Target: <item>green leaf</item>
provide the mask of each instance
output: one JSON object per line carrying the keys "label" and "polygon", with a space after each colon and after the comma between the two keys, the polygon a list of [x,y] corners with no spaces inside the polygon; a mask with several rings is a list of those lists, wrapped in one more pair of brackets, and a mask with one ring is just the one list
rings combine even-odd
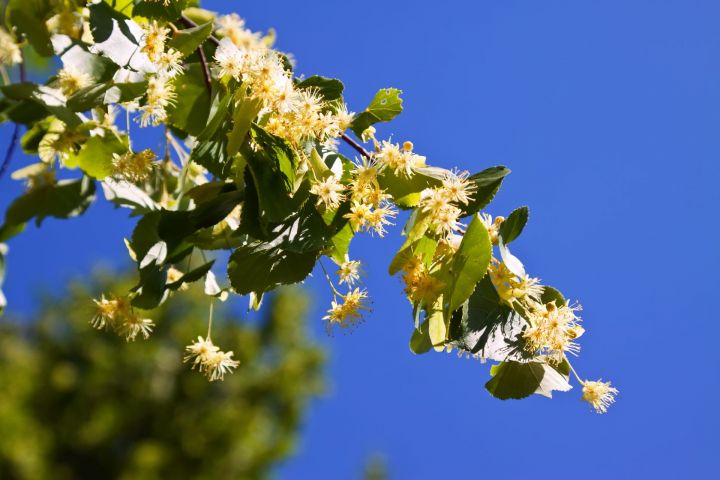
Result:
{"label": "green leaf", "polygon": [[527,222],[529,214],[529,210],[527,206],[517,208],[509,215],[501,225],[499,232],[505,245],[509,244],[521,234]]}
{"label": "green leaf", "polygon": [[568,375],[562,372],[566,369],[562,364],[556,369],[543,363],[535,362],[522,363],[510,361],[501,363],[491,368],[492,379],[486,383],[485,387],[495,397],[503,400],[510,399],[521,399],[535,393],[551,398],[553,390],[567,391],[572,388],[568,382]]}
{"label": "green leaf", "polygon": [[307,199],[309,194],[308,188],[301,189],[292,196],[290,195],[285,174],[281,172],[270,152],[266,149],[255,152],[248,148],[243,148],[243,156],[245,157],[257,197],[257,217],[264,226],[273,223],[283,222],[296,213]]}
{"label": "green leaf", "polygon": [[210,270],[215,262],[215,259],[208,262],[184,274],[184,275],[174,282],[167,284],[167,288],[171,290],[177,290],[185,284],[189,284],[199,280],[203,278]]}
{"label": "green leaf", "polygon": [[158,226],[160,221],[161,215],[159,211],[154,211],[143,216],[136,225],[131,236],[130,245],[138,262],[142,260],[147,254],[151,248],[161,240],[158,230]]}
{"label": "green leaf", "polygon": [[447,324],[444,317],[442,309],[442,295],[441,295],[428,313],[428,317],[427,317],[429,337],[434,349],[439,352],[444,350],[448,331]]}
{"label": "green leaf", "polygon": [[133,10],[133,16],[139,16],[154,19],[169,21],[173,21],[178,19],[188,2],[187,0],[174,0],[167,5],[159,1],[154,1],[140,0],[135,3]]}
{"label": "green leaf", "polygon": [[45,134],[48,133],[49,128],[52,123],[50,119],[45,119],[36,123],[30,128],[29,128],[21,138],[20,144],[24,152],[30,154],[37,154],[40,142]]}
{"label": "green leaf", "polygon": [[448,301],[447,312],[453,312],[472,295],[477,283],[486,275],[492,254],[492,244],[488,233],[479,216],[475,215],[469,225],[458,250],[454,255],[450,269],[452,280],[446,293]]}
{"label": "green leaf", "polygon": [[208,39],[212,33],[213,29],[213,22],[208,22],[201,25],[182,30],[179,30],[174,33],[173,37],[169,42],[169,47],[174,49],[182,53],[184,57],[190,55]]}
{"label": "green leaf", "polygon": [[478,355],[482,358],[500,361],[508,359],[522,360],[526,358],[522,343],[521,334],[526,325],[525,320],[516,313],[508,306],[501,301],[489,276],[487,274],[478,284],[475,290],[467,302],[459,309],[454,312],[450,322],[449,335],[452,345],[459,349]]}
{"label": "green leaf", "polygon": [[295,172],[299,163],[296,153],[290,144],[285,140],[267,132],[258,126],[253,124],[251,132],[253,139],[260,147],[259,156],[266,158],[269,163],[275,165],[275,170],[282,174],[286,189],[289,193],[292,189],[295,181]]}
{"label": "green leaf", "polygon": [[429,323],[426,319],[420,326],[419,328],[414,328],[410,341],[410,350],[416,354],[422,354],[428,352],[433,346],[429,334]]}
{"label": "green leaf", "polygon": [[[244,192],[229,189],[205,202],[198,203],[194,210],[174,211],[162,210],[158,228],[159,237],[173,247],[180,244],[187,237],[202,229],[212,227],[227,217],[242,201],[244,197]],[[233,187],[233,184],[225,184],[229,187]]]}
{"label": "green leaf", "polygon": [[424,236],[412,244],[400,249],[395,256],[392,261],[389,268],[389,274],[394,275],[404,268],[405,265],[414,257],[418,255],[423,257],[424,263],[428,266],[437,248],[437,241],[428,237]]}
{"label": "green leaf", "polygon": [[112,83],[102,83],[89,86],[79,90],[70,96],[67,100],[67,107],[74,112],[84,112],[103,104],[106,92],[112,87]]}
{"label": "green leaf", "polygon": [[[82,119],[74,112],[67,107],[65,98],[59,94],[57,90],[43,85],[39,85],[29,82],[24,82],[0,87],[0,91],[7,97],[14,100],[28,100],[35,104],[40,106],[48,113],[52,114],[71,128],[79,127],[82,123]],[[28,106],[20,104],[24,109]]]}
{"label": "green leaf", "polygon": [[102,179],[112,174],[113,169],[112,166],[113,154],[121,154],[128,151],[127,137],[120,139],[112,133],[106,132],[105,137],[95,136],[91,137],[85,142],[80,150],[77,154],[72,154],[69,161],[78,166],[87,174],[98,179]]}
{"label": "green leaf", "polygon": [[470,203],[462,208],[462,216],[467,216],[478,212],[490,203],[499,189],[505,176],[512,172],[504,166],[495,166],[484,170],[469,177],[469,180],[473,181],[477,187]]}
{"label": "green leaf", "polygon": [[118,70],[118,66],[107,58],[89,52],[84,44],[77,42],[69,43],[60,56],[64,67],[83,72],[91,76],[94,81],[100,83],[112,80],[114,73]]}
{"label": "green leaf", "polygon": [[211,107],[207,124],[198,137],[199,142],[191,153],[190,160],[195,162],[204,167],[211,173],[217,177],[224,179],[228,178],[232,172],[232,163],[227,156],[227,145],[228,139],[226,133],[230,129],[228,110],[232,95],[228,94],[221,98],[216,97]]}
{"label": "green leaf", "polygon": [[295,253],[263,241],[250,241],[249,243],[235,250],[230,257],[228,265],[228,275],[233,289],[239,294],[244,295],[253,292],[260,293],[271,290],[279,285],[296,283],[305,279],[312,271],[319,253]]}
{"label": "green leaf", "polygon": [[159,207],[145,191],[133,184],[123,180],[118,180],[108,177],[102,182],[102,186],[104,193],[106,199],[114,204],[132,209],[134,214],[141,214],[160,209]]}
{"label": "green leaf", "polygon": [[342,99],[342,95],[344,88],[343,83],[339,80],[316,75],[307,78],[295,85],[299,88],[308,89],[315,89],[320,93],[326,102],[331,102]]}
{"label": "green leaf", "polygon": [[166,297],[166,281],[167,275],[164,268],[152,265],[139,271],[139,282],[132,290],[139,292],[132,300],[131,303],[134,307],[149,310],[153,309],[160,305]]}
{"label": "green leaf", "polygon": [[54,53],[50,39],[50,35],[45,21],[53,8],[48,0],[8,0],[5,12],[6,23],[11,31],[13,26],[21,33],[25,35],[32,46],[38,54],[44,57],[52,56]]}
{"label": "green leaf", "polygon": [[386,169],[379,175],[378,180],[380,185],[386,192],[392,196],[398,206],[404,208],[411,208],[417,206],[420,200],[420,194],[424,189],[436,187],[442,185],[442,179],[446,172],[444,169],[432,167],[417,168],[411,177],[399,176],[394,174],[390,169]]}
{"label": "green leaf", "polygon": [[124,15],[115,10],[106,3],[101,2],[88,5],[90,29],[94,42],[92,51],[110,59],[118,66],[143,73],[154,71],[154,67],[145,53],[141,51],[140,43],[144,34],[139,25]]}
{"label": "green leaf", "polygon": [[346,223],[343,228],[334,235],[331,240],[332,244],[332,248],[328,255],[338,264],[343,263],[349,251],[349,246],[355,233],[349,223]]}
{"label": "green leaf", "polygon": [[85,211],[95,198],[95,183],[87,177],[75,180],[62,180],[54,184],[43,185],[30,190],[15,200],[8,208],[5,215],[5,222],[7,226],[23,224],[34,217],[39,226],[45,217],[67,218],[79,215]]}
{"label": "green leaf", "polygon": [[208,117],[210,110],[210,99],[203,75],[203,67],[198,63],[189,63],[181,75],[175,78],[176,91],[179,101],[167,109],[169,124],[193,136],[198,136],[203,132],[208,122]]}
{"label": "green leaf", "polygon": [[402,112],[402,99],[400,98],[401,90],[391,88],[379,90],[368,107],[354,119],[351,128],[355,134],[359,136],[370,126],[379,122],[388,122]]}
{"label": "green leaf", "polygon": [[543,286],[543,292],[541,296],[540,301],[545,304],[549,303],[554,301],[558,307],[568,304],[561,292],[554,288],[550,286]]}
{"label": "green leaf", "polygon": [[255,119],[261,108],[261,102],[257,99],[253,99],[240,95],[235,95],[238,99],[235,103],[232,114],[232,120],[233,124],[232,129],[228,134],[227,153],[230,158],[237,153],[245,141]]}

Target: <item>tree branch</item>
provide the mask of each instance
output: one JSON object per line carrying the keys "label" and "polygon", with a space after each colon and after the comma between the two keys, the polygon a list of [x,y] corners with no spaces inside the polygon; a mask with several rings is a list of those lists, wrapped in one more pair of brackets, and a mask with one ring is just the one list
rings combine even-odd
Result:
{"label": "tree branch", "polygon": [[211,80],[210,73],[206,57],[204,51],[200,45],[197,50],[198,55],[200,60],[204,81],[208,92],[208,96],[212,99],[212,85]]}
{"label": "tree branch", "polygon": [[[20,129],[20,123],[15,123],[14,127],[14,131],[4,157],[3,162],[0,166],[0,180],[6,172],[10,164],[19,139]],[[21,82],[26,82],[26,74],[25,67],[22,61],[19,65],[20,78]]]}
{"label": "tree branch", "polygon": [[341,133],[341,137],[344,141],[358,152],[365,158],[370,159],[371,155],[365,148],[350,137],[345,133]]}

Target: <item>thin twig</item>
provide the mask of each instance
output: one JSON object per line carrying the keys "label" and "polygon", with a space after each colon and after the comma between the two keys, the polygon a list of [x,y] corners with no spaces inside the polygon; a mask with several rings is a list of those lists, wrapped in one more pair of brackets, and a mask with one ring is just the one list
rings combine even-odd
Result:
{"label": "thin twig", "polygon": [[[201,44],[196,50],[201,64],[204,82],[206,86],[208,92],[208,96],[212,99],[212,87],[211,78],[206,56]],[[197,24],[184,15],[182,15],[180,19],[185,26],[189,28],[193,28],[198,26]],[[217,45],[219,44],[219,41],[211,35],[209,39]]]}
{"label": "thin twig", "polygon": [[204,51],[201,46],[197,48],[197,52],[200,60],[204,81],[208,92],[208,96],[212,99],[212,86],[209,68],[207,62],[206,57]]}
{"label": "thin twig", "polygon": [[[0,166],[0,180],[7,170],[10,164],[15,150],[17,146],[18,141],[20,132],[20,123],[15,123],[13,134],[11,138],[10,144],[8,146],[3,162]],[[25,67],[23,61],[19,65],[20,78],[21,82],[26,82],[26,74]]]}
{"label": "thin twig", "polygon": [[354,140],[345,133],[341,133],[341,138],[349,145],[366,158],[369,159],[371,158],[371,154],[361,145]]}

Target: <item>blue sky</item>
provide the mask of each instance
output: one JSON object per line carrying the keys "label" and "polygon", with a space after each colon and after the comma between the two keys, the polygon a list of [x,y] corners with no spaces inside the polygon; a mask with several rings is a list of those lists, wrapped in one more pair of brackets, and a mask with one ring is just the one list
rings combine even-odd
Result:
{"label": "blue sky", "polygon": [[[366,261],[367,284],[374,298],[374,313],[352,334],[326,338],[320,316],[330,298],[320,276],[307,282],[315,293],[314,332],[331,350],[331,389],[311,408],[296,455],[278,470],[280,478],[356,479],[366,458],[376,451],[385,455],[393,479],[422,479],[448,475],[461,478],[707,478],[720,467],[718,452],[720,374],[716,366],[720,328],[714,303],[718,287],[720,229],[716,223],[720,175],[720,2],[687,0],[523,1],[382,1],[342,2],[341,1],[205,2],[205,6],[222,11],[236,9],[254,30],[278,29],[278,47],[296,55],[299,72],[340,78],[346,83],[346,100],[355,111],[363,108],[379,87],[404,89],[405,112],[379,134],[413,142],[431,163],[476,171],[501,163],[514,170],[488,211],[504,215],[519,205],[530,205],[531,221],[514,248],[530,272],[583,303],[586,332],[576,367],[585,377],[610,379],[622,391],[607,416],[593,415],[579,399],[578,388],[549,400],[539,397],[519,402],[494,400],[483,388],[490,366],[444,354],[412,355],[407,346],[413,322],[398,279],[387,278],[387,265],[402,240],[397,227],[385,241],[364,237],[353,244],[354,256]],[[82,218],[66,222],[52,220],[12,241],[6,293],[14,311],[30,312],[37,283],[61,291],[69,277],[83,274],[99,260],[122,265],[125,253],[121,238],[130,234],[134,222],[101,201]],[[20,189],[5,177],[0,187],[0,206],[3,210]],[[6,147],[12,128],[0,125],[0,152]],[[19,157],[15,167],[30,161]]]}

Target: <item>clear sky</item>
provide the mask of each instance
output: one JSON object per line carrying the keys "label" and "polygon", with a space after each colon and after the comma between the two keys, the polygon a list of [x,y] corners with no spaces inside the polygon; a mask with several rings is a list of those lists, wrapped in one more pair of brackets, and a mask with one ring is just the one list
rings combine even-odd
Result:
{"label": "clear sky", "polygon": [[[386,456],[392,478],[710,478],[720,467],[718,449],[720,374],[716,364],[720,324],[715,307],[718,292],[720,175],[720,3],[711,0],[417,1],[364,0],[359,2],[277,0],[272,2],[204,1],[206,8],[238,11],[253,29],[277,28],[279,49],[294,53],[300,73],[338,77],[346,83],[346,100],[356,111],[363,108],[379,87],[403,88],[406,111],[379,134],[412,141],[431,163],[476,171],[501,163],[514,170],[488,211],[505,215],[518,205],[530,205],[531,221],[512,251],[524,260],[527,270],[583,304],[586,330],[576,367],[585,377],[611,379],[622,393],[607,415],[594,415],[580,399],[579,389],[548,399],[500,402],[483,390],[490,366],[442,352],[415,357],[406,346],[412,329],[411,314],[399,280],[386,276],[387,265],[401,241],[399,225],[385,241],[365,237],[353,243],[353,254],[366,262],[367,285],[374,298],[374,311],[354,334],[326,338],[320,317],[331,296],[318,276],[308,282],[316,297],[314,332],[331,350],[331,389],[311,409],[296,455],[278,470],[280,478],[356,479],[366,458],[376,451]],[[134,226],[124,210],[114,210],[101,201],[83,218],[65,222],[50,219],[11,242],[6,293],[13,311],[30,312],[36,283],[61,291],[69,277],[83,274],[100,259],[121,266],[126,254],[121,240]],[[0,185],[0,206],[3,210],[20,189],[5,177]],[[0,151],[4,152],[12,128],[0,125]],[[30,159],[16,158],[16,168]]]}

